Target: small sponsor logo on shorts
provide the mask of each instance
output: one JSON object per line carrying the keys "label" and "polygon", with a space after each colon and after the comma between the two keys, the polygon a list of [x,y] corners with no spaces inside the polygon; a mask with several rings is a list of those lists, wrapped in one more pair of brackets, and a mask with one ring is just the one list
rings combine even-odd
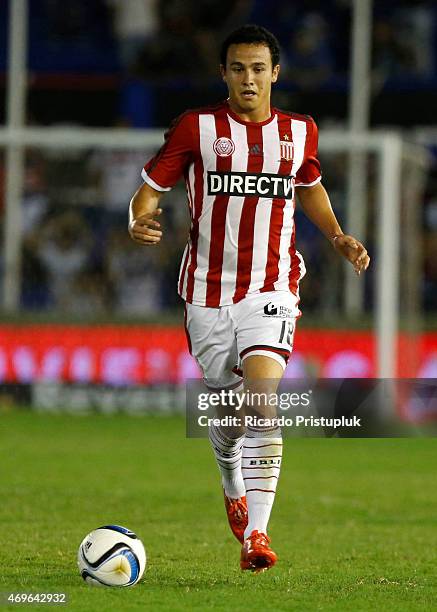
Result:
{"label": "small sponsor logo on shorts", "polygon": [[292,309],[282,305],[278,306],[269,301],[264,307],[264,316],[282,318],[288,318],[292,317]]}
{"label": "small sponsor logo on shorts", "polygon": [[269,303],[264,306],[264,313],[267,315],[275,315],[278,313],[278,309],[277,308],[274,304],[270,303]]}

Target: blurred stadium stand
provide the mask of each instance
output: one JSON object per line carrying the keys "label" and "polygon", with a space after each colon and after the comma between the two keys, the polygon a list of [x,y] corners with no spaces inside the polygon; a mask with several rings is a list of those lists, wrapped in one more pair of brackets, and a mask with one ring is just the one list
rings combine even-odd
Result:
{"label": "blurred stadium stand", "polygon": [[[218,47],[223,34],[240,22],[260,22],[277,34],[282,47],[282,75],[274,95],[277,106],[313,114],[321,126],[344,125],[347,113],[350,3],[343,0],[267,4],[259,0],[218,1],[136,0],[94,0],[84,3],[67,0],[33,0],[29,4],[29,66],[30,76],[27,117],[29,125],[78,124],[89,126],[165,126],[183,110],[223,98],[226,92],[217,75]],[[21,301],[24,310],[57,309],[68,312],[130,313],[142,311],[123,275],[116,272],[133,249],[124,235],[126,200],[139,183],[138,172],[145,160],[138,152],[68,153],[52,158],[40,151],[27,151],[25,200],[25,270]],[[371,126],[413,126],[437,122],[437,8],[434,2],[405,1],[395,4],[383,0],[375,4],[373,30],[373,88]],[[155,295],[154,300],[145,300],[143,314],[177,305],[173,282],[177,276],[178,253],[185,240],[187,219],[184,213],[184,192],[176,191],[166,214],[167,233],[172,236],[160,257],[148,257],[131,272],[144,290],[138,295]],[[435,251],[437,231],[437,172],[435,163],[427,183],[423,222],[423,306],[428,312],[437,310]],[[321,252],[327,249],[316,230],[297,212],[298,241],[311,270],[303,286],[305,312],[320,311],[327,277]],[[341,156],[331,156],[323,161],[325,180],[340,218],[345,194],[345,163]],[[8,3],[0,3],[0,121],[4,121],[5,80]],[[62,293],[55,268],[62,262],[64,285],[72,295]],[[371,273],[366,280],[366,304],[372,305]],[[337,305],[335,295],[323,307],[329,310]]]}
{"label": "blurred stadium stand", "polygon": [[[94,0],[85,3],[72,0],[33,0],[29,4],[30,13],[29,66],[32,76],[29,99],[29,120],[41,124],[61,122],[79,122],[85,125],[113,125],[122,119],[135,127],[166,126],[182,109],[215,100],[226,92],[217,77],[218,44],[224,33],[239,23],[252,21],[263,24],[277,34],[281,44],[283,72],[276,90],[276,99],[284,106],[313,114],[321,121],[328,119],[345,120],[347,105],[350,21],[350,2],[343,0],[314,1],[303,3],[276,2],[271,6],[261,0],[209,0],[180,2],[176,0]],[[406,126],[434,123],[437,98],[437,76],[436,7],[434,1],[404,0],[395,4],[390,0],[375,2],[373,36],[374,94],[372,108],[372,125],[389,124]],[[6,71],[7,1],[0,4],[0,71]],[[0,118],[4,119],[4,106],[0,106]]]}

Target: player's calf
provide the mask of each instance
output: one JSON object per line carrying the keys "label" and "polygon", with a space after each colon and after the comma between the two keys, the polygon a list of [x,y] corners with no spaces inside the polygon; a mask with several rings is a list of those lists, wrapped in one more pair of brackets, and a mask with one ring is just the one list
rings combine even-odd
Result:
{"label": "player's calf", "polygon": [[246,539],[255,530],[261,533],[267,533],[267,527],[276,492],[276,488],[279,476],[282,458],[282,442],[281,431],[279,427],[263,428],[248,428],[242,454],[242,473],[245,486],[249,519],[245,534]]}
{"label": "player's calf", "polygon": [[225,435],[220,427],[212,425],[209,430],[209,437],[221,475],[223,487],[227,496],[233,499],[239,499],[245,495],[245,488],[241,470],[241,465],[242,449],[244,441],[244,436],[235,439],[229,438]]}

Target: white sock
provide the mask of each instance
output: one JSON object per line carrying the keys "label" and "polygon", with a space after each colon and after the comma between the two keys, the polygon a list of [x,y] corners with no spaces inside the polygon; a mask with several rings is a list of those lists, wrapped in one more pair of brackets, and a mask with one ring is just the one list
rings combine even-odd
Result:
{"label": "white sock", "polygon": [[243,537],[247,538],[255,530],[267,534],[267,527],[274,499],[279,476],[282,456],[282,439],[280,427],[258,429],[247,427],[246,439],[243,447],[242,462],[242,470],[246,491],[249,521]]}
{"label": "white sock", "polygon": [[222,478],[222,482],[226,495],[234,500],[245,496],[245,487],[242,475],[241,468],[242,447],[245,439],[244,435],[235,439],[227,437],[219,427],[212,425],[209,429],[209,437]]}

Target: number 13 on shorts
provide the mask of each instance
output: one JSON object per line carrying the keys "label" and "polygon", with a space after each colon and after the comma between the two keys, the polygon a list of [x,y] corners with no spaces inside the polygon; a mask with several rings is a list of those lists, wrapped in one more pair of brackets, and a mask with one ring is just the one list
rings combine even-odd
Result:
{"label": "number 13 on shorts", "polygon": [[294,323],[290,320],[283,320],[282,322],[280,334],[279,339],[279,343],[281,344],[285,342],[290,347],[290,351],[292,349],[293,343]]}

